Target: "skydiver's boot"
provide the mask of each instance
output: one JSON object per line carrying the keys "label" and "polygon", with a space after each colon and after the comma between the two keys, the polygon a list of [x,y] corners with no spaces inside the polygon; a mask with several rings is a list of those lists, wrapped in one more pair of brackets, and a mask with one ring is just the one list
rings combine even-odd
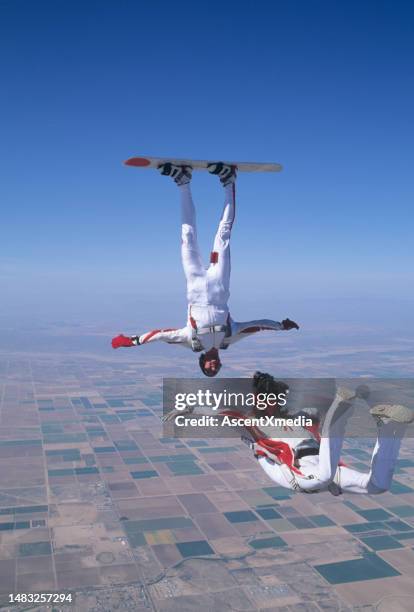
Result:
{"label": "skydiver's boot", "polygon": [[397,423],[408,424],[414,421],[414,412],[405,406],[399,405],[377,405],[370,409],[371,414],[376,420],[378,425],[386,424],[392,421]]}
{"label": "skydiver's boot", "polygon": [[185,165],[178,165],[168,162],[158,165],[158,169],[162,175],[166,176],[170,176],[175,182],[179,186],[187,184],[191,181],[192,175],[192,167]]}
{"label": "skydiver's boot", "polygon": [[237,170],[236,166],[225,164],[221,162],[217,162],[215,163],[208,164],[207,168],[210,173],[219,176],[221,182],[223,186],[235,183],[237,176]]}

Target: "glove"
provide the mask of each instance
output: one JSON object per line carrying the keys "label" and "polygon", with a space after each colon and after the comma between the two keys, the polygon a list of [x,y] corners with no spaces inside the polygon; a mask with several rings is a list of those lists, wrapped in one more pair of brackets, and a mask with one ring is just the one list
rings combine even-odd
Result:
{"label": "glove", "polygon": [[297,323],[293,321],[288,318],[287,318],[282,321],[282,326],[284,330],[297,329],[299,329],[299,327]]}
{"label": "glove", "polygon": [[176,409],[174,409],[170,411],[161,417],[162,422],[169,422],[175,420],[176,417],[180,415],[185,415],[192,414],[194,410],[194,407],[187,406],[184,410],[178,412]]}
{"label": "glove", "polygon": [[122,347],[129,347],[134,346],[138,343],[135,341],[133,341],[133,339],[129,337],[127,337],[121,334],[116,337],[112,339],[112,347],[115,349]]}
{"label": "glove", "polygon": [[250,450],[255,450],[255,446],[256,446],[254,441],[252,438],[245,436],[242,435],[241,438],[242,442],[246,444]]}
{"label": "glove", "polygon": [[241,436],[241,440],[252,450],[255,458],[257,459],[260,457],[265,457],[269,458],[267,452],[262,449],[260,449],[257,443],[252,440],[252,439],[245,436]]}

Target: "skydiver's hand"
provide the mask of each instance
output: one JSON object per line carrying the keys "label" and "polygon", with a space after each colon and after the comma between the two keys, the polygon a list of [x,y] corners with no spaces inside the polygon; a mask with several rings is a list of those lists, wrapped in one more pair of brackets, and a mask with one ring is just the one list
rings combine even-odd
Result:
{"label": "skydiver's hand", "polygon": [[127,337],[121,334],[116,337],[112,339],[112,347],[115,349],[122,347],[129,347],[138,345],[139,343],[138,337]]}
{"label": "skydiver's hand", "polygon": [[169,422],[174,420],[175,421],[176,416],[192,414],[194,410],[194,407],[187,406],[184,410],[177,412],[176,408],[174,409],[169,412],[162,417],[161,418],[162,422]]}
{"label": "skydiver's hand", "polygon": [[249,437],[242,435],[241,438],[242,442],[246,444],[250,450],[254,451],[256,445],[253,439]]}
{"label": "skydiver's hand", "polygon": [[171,411],[161,417],[161,421],[165,423],[165,422],[169,422],[173,420],[174,420],[177,415],[177,411],[175,410],[171,410]]}
{"label": "skydiver's hand", "polygon": [[259,448],[258,444],[255,442],[250,438],[242,435],[241,439],[253,452],[255,458],[257,459],[260,457],[267,457],[267,454],[263,450]]}
{"label": "skydiver's hand", "polygon": [[287,318],[282,321],[282,326],[283,330],[297,329],[298,331],[299,327],[298,324],[288,318]]}

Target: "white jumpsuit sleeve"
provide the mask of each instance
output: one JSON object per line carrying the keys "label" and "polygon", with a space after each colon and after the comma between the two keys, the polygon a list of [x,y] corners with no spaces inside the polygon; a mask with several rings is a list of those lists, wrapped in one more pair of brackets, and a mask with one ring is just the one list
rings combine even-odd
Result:
{"label": "white jumpsuit sleeve", "polygon": [[277,464],[271,461],[266,457],[259,457],[258,462],[261,467],[270,479],[276,483],[276,484],[285,488],[293,489],[292,481],[288,481],[281,467]]}
{"label": "white jumpsuit sleeve", "polygon": [[190,348],[191,346],[188,340],[188,336],[187,327],[177,329],[175,328],[158,329],[152,330],[143,334],[139,336],[139,345],[150,343],[150,342],[161,341],[172,344],[181,344]]}
{"label": "white jumpsuit sleeve", "polygon": [[238,322],[232,321],[231,325],[233,334],[225,339],[226,345],[232,344],[244,338],[260,331],[270,330],[271,331],[281,331],[283,328],[281,323],[273,320],[263,319],[259,320],[255,320],[244,322]]}

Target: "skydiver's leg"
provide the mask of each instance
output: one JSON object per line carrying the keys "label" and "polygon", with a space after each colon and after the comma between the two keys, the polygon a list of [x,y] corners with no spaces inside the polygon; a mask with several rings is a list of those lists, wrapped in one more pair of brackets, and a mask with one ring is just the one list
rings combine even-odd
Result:
{"label": "skydiver's leg", "polygon": [[373,453],[371,463],[371,468],[369,473],[364,473],[344,467],[340,467],[335,480],[343,491],[355,493],[376,494],[382,493],[390,489],[402,439],[407,425],[399,423],[390,422],[379,427],[378,436]]}
{"label": "skydiver's leg", "polygon": [[204,277],[205,273],[202,262],[197,238],[196,217],[196,213],[192,197],[190,182],[179,186],[181,202],[182,228],[182,245],[181,249],[182,263],[187,283],[187,290],[189,302],[193,301],[191,297],[192,290],[198,278]]}
{"label": "skydiver's leg", "polygon": [[208,271],[209,277],[216,280],[216,289],[221,295],[219,301],[224,304],[227,304],[230,294],[230,282],[231,268],[230,245],[231,233],[235,215],[235,184],[231,183],[224,187],[225,198],[223,210],[216,234],[211,258],[210,266]]}
{"label": "skydiver's leg", "polygon": [[345,388],[339,387],[335,397],[325,417],[321,437],[319,451],[318,455],[306,455],[300,461],[299,465],[300,471],[309,478],[303,478],[297,475],[296,480],[301,489],[310,491],[324,489],[333,481],[338,468],[345,432],[346,423],[353,413],[355,396],[353,392]]}
{"label": "skydiver's leg", "polygon": [[190,304],[193,300],[198,278],[205,275],[201,259],[200,252],[197,240],[196,219],[196,214],[191,192],[190,182],[192,175],[192,167],[185,165],[178,165],[171,162],[164,162],[158,168],[162,176],[170,176],[177,185],[180,191],[182,223],[182,262],[185,275],[187,282],[187,296]]}
{"label": "skydiver's leg", "polygon": [[335,398],[325,417],[320,444],[319,455],[318,471],[316,475],[319,480],[326,483],[333,480],[339,464],[340,458],[345,432],[346,423],[353,413],[353,403],[352,401],[353,393],[344,388],[339,388]]}

